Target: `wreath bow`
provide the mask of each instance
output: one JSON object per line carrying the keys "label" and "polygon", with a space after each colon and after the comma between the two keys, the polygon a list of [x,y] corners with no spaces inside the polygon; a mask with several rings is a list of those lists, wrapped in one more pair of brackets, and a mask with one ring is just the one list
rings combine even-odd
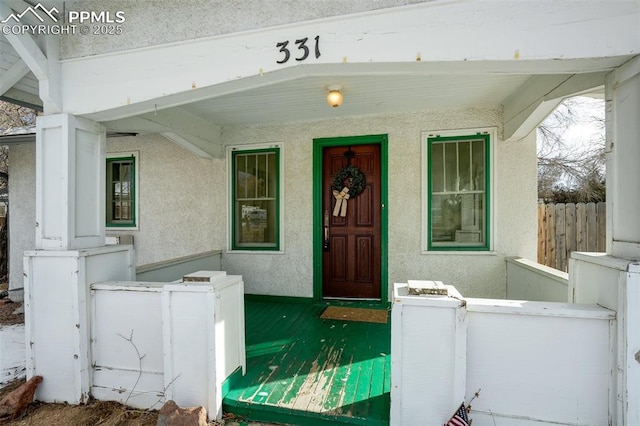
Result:
{"label": "wreath bow", "polygon": [[347,201],[350,197],[349,193],[349,188],[345,187],[339,192],[334,189],[332,192],[336,200],[336,204],[335,204],[333,212],[333,216],[338,216],[338,214],[343,217],[347,216],[346,215],[347,209]]}

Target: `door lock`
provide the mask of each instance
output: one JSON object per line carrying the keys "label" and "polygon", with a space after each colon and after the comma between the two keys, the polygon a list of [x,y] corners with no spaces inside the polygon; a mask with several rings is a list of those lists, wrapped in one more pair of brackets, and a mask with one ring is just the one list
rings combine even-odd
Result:
{"label": "door lock", "polygon": [[323,250],[325,251],[329,251],[330,247],[329,240],[329,214],[328,210],[325,210],[324,215],[324,225],[323,246]]}

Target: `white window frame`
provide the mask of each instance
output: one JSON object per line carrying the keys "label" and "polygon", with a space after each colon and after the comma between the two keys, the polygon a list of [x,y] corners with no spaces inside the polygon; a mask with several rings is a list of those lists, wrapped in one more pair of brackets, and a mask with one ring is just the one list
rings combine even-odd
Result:
{"label": "white window frame", "polygon": [[110,226],[106,226],[106,213],[108,197],[107,191],[105,186],[105,230],[110,231],[134,231],[140,229],[140,223],[141,219],[140,210],[139,172],[140,168],[139,151],[128,151],[126,152],[114,152],[106,153],[105,158],[105,181],[106,179],[106,168],[107,160],[113,158],[122,158],[133,157],[135,164],[134,171],[135,186],[134,184],[135,198],[135,226],[120,226],[116,227]]}
{"label": "white window frame", "polygon": [[[284,145],[281,141],[272,143],[258,144],[234,145],[226,147],[227,166],[226,180],[227,196],[227,253],[238,253],[260,255],[285,254],[284,226],[285,222],[284,201],[284,187],[285,183],[284,168]],[[237,152],[257,150],[262,150],[265,149],[279,149],[279,163],[278,167],[279,179],[278,203],[279,213],[279,221],[278,226],[279,250],[243,249],[233,248],[233,202],[234,202],[232,190],[233,186],[232,182],[233,178],[233,153]]]}
{"label": "white window frame", "polygon": [[[478,255],[495,254],[496,240],[496,226],[498,213],[496,209],[497,190],[496,179],[495,180],[497,166],[496,161],[497,131],[497,127],[486,127],[483,128],[435,130],[425,131],[421,132],[421,172],[422,206],[421,219],[422,223],[421,230],[421,244],[422,254],[455,255]],[[489,246],[488,250],[475,250],[471,249],[459,250],[429,250],[428,231],[428,215],[430,211],[428,188],[429,171],[428,154],[428,139],[435,137],[463,137],[478,134],[489,134],[489,171],[489,232],[487,237],[489,238]]]}

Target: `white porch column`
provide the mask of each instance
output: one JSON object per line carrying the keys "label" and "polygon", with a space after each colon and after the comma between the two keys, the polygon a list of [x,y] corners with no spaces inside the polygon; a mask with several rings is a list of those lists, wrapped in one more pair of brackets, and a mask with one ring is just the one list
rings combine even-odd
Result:
{"label": "white porch column", "polygon": [[640,192],[638,185],[640,181],[640,55],[609,74],[606,79],[607,179],[607,252],[615,259],[635,262],[628,265],[627,272],[618,284],[618,300],[617,319],[618,323],[617,366],[618,375],[617,400],[617,425],[640,425],[640,338],[640,323],[638,322],[640,309],[640,266],[637,262],[640,258]]}
{"label": "white porch column", "polygon": [[36,136],[36,249],[55,250],[80,249],[104,245],[105,223],[105,151],[106,129],[98,123],[66,114],[57,114],[38,117]]}
{"label": "white porch column", "polygon": [[607,237],[607,253],[616,257],[631,260],[640,260],[640,222],[638,218],[640,211],[640,192],[638,186],[640,182],[640,57],[637,57],[609,74],[606,79],[605,89],[606,97],[607,164],[607,218],[608,222]]}
{"label": "white porch column", "polygon": [[90,307],[87,302],[91,283],[108,280],[135,280],[135,264],[132,246],[104,246],[105,221],[105,128],[98,123],[66,114],[38,117],[36,139],[36,250],[25,252],[24,264],[27,376],[41,375],[44,379],[36,394],[36,399],[48,402],[82,403],[87,401],[91,385],[90,326]]}

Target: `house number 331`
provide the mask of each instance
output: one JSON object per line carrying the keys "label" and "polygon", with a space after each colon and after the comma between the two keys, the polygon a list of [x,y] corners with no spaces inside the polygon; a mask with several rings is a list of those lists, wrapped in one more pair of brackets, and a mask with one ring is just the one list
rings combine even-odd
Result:
{"label": "house number 331", "polygon": [[[298,39],[294,42],[299,52],[299,56],[295,57],[295,61],[304,61],[309,57],[310,53],[310,48],[306,45],[310,38],[306,37],[304,38]],[[283,55],[281,60],[276,61],[276,63],[281,64],[285,63],[291,58],[291,54],[289,46],[290,40],[279,42],[275,45]],[[321,53],[319,47],[319,36],[315,36],[314,54],[316,59],[320,57]]]}

